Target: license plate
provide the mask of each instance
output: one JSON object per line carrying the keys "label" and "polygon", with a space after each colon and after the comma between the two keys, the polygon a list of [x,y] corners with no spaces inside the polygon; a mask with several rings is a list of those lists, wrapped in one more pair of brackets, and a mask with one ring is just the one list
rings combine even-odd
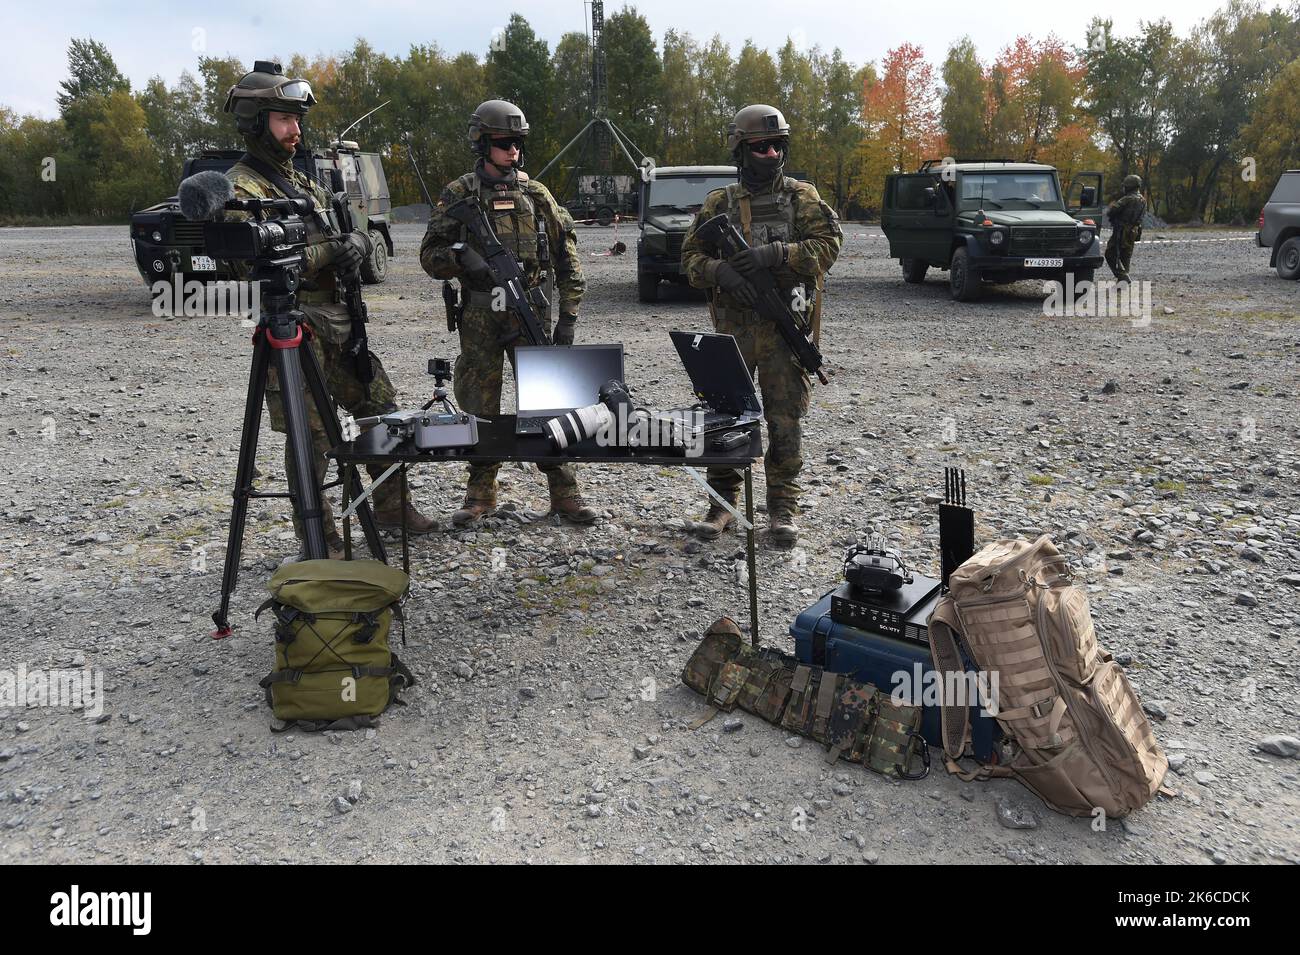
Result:
{"label": "license plate", "polygon": [[1024,261],[1024,268],[1059,268],[1063,267],[1063,258],[1026,258]]}
{"label": "license plate", "polygon": [[191,255],[191,271],[216,271],[216,264],[214,259],[207,256]]}

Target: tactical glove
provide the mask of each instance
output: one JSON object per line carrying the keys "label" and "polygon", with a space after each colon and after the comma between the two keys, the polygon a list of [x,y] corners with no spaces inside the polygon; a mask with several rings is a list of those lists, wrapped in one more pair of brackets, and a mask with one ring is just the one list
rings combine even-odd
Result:
{"label": "tactical glove", "polygon": [[777,241],[742,250],[729,260],[730,264],[742,275],[748,278],[752,277],[760,270],[767,270],[783,264],[787,261],[787,248],[784,242]]}
{"label": "tactical glove", "polygon": [[346,281],[352,281],[360,270],[362,263],[371,255],[373,248],[367,233],[354,231],[337,239],[337,248],[333,262],[337,274]]}
{"label": "tactical glove", "polygon": [[463,247],[456,252],[456,260],[465,278],[472,279],[481,282],[489,282],[494,278],[485,260],[474,249],[467,247]]}
{"label": "tactical glove", "polygon": [[722,290],[748,308],[752,308],[757,303],[757,292],[749,281],[745,278],[727,261],[720,261],[716,270],[716,282]]}
{"label": "tactical glove", "polygon": [[576,320],[576,315],[561,313],[552,335],[554,345],[570,346],[574,343]]}

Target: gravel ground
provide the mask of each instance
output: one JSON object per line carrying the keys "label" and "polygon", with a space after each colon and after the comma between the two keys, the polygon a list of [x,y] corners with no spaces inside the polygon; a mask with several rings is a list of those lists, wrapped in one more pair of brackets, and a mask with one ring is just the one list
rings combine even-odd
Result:
{"label": "gravel ground", "polygon": [[[448,527],[463,488],[459,467],[427,467],[415,473],[415,500],[442,528],[415,544],[406,659],[422,681],[375,732],[273,735],[257,683],[273,661],[269,627],[251,619],[272,568],[296,547],[283,506],[273,501],[253,507],[230,640],[211,641],[249,356],[248,334],[235,319],[156,319],[133,265],[124,227],[0,230],[0,450],[0,611],[8,624],[0,670],[86,666],[103,675],[106,704],[97,721],[61,707],[0,710],[0,861],[410,861],[1259,862],[1300,860],[1296,759],[1260,751],[1266,736],[1298,736],[1300,489],[1297,287],[1269,271],[1266,254],[1238,233],[1167,231],[1138,246],[1135,278],[1152,281],[1153,319],[1141,328],[1122,318],[1044,318],[1040,289],[1025,282],[958,306],[939,277],[907,287],[877,228],[847,223],[845,249],[831,279],[822,344],[834,377],[816,392],[807,425],[805,539],[791,552],[760,545],[761,638],[789,649],[788,621],[836,583],[845,545],[879,527],[925,570],[936,565],[935,493],[945,462],[966,467],[981,538],[1051,533],[1085,579],[1103,644],[1125,664],[1172,762],[1165,796],[1105,832],[1050,811],[1014,781],[963,784],[937,768],[924,782],[900,783],[823,759],[819,750],[745,714],[688,729],[704,707],[678,676],[702,629],[724,612],[746,619],[738,533],[704,545],[682,533],[706,505],[688,478],[672,470],[581,467],[586,494],[607,516],[588,530],[527,516],[545,508],[545,482],[536,472],[504,468],[503,500],[516,504],[467,534]],[[701,299],[672,288],[657,307],[636,303],[634,256],[597,256],[615,236],[595,227],[580,232],[589,285],[578,341],[625,341],[629,384],[645,404],[684,401],[687,387],[665,331],[708,326]],[[388,283],[368,290],[374,345],[410,405],[427,397],[426,357],[455,355],[436,292],[415,259],[421,228],[401,226]],[[281,478],[281,440],[265,429],[259,463],[267,482]]]}

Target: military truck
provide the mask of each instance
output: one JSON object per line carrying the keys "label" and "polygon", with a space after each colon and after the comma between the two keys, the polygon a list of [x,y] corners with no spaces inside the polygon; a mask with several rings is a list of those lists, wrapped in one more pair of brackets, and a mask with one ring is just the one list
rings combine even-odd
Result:
{"label": "military truck", "polygon": [[1257,246],[1271,249],[1270,266],[1275,267],[1278,277],[1294,280],[1300,278],[1300,168],[1282,172],[1268,200],[1262,208],[1258,221]]}
{"label": "military truck", "polygon": [[637,246],[638,295],[641,302],[657,302],[660,280],[684,283],[686,278],[681,266],[682,245],[687,231],[709,192],[737,181],[738,173],[736,166],[665,166],[644,169]]}
{"label": "military truck", "polygon": [[[373,249],[371,257],[362,265],[362,279],[369,285],[384,281],[393,247],[389,218],[391,207],[389,191],[379,154],[362,152],[355,141],[338,141],[325,150],[310,153],[300,148],[293,163],[303,173],[316,176],[327,191],[345,191],[356,223],[370,233]],[[189,220],[181,214],[176,195],[132,215],[130,235],[137,267],[146,284],[172,280],[173,275],[204,281],[231,279],[224,265],[205,254],[202,223]],[[213,170],[224,173],[242,156],[243,150],[208,150],[186,160],[183,166],[182,180],[200,171]]]}
{"label": "military truck", "polygon": [[633,187],[634,177],[627,175],[581,175],[577,176],[577,195],[563,204],[575,220],[585,222],[593,221],[602,226],[607,226],[613,223],[618,216],[628,216],[636,211],[637,194]]}
{"label": "military truck", "polygon": [[[948,271],[952,298],[965,302],[978,298],[984,284],[1002,284],[1028,279],[1064,281],[1072,273],[1076,284],[1093,279],[1094,271],[1104,263],[1095,219],[1088,215],[1076,220],[1066,208],[1054,166],[1004,161],[931,161],[924,163],[918,172],[886,176],[881,220],[891,256],[898,259],[906,283],[922,284],[930,267]],[[1084,200],[1098,201],[1100,177],[1096,174],[1098,192],[1084,193],[1090,187],[1079,185],[1080,209],[1093,209]]]}

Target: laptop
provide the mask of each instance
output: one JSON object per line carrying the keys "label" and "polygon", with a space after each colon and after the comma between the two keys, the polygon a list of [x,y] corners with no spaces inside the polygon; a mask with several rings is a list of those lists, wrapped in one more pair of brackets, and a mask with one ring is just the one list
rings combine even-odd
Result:
{"label": "laptop", "polygon": [[726,334],[678,331],[670,331],[670,336],[691,382],[693,390],[701,404],[695,408],[671,409],[663,414],[688,415],[693,411],[703,411],[702,430],[708,432],[752,424],[762,417],[762,404],[755,390],[753,380],[733,336]]}
{"label": "laptop", "polygon": [[604,345],[585,344],[570,346],[516,346],[514,350],[517,393],[516,434],[542,436],[544,423],[554,417],[597,402],[599,389],[610,379],[622,381],[624,376],[624,356],[622,344]]}

